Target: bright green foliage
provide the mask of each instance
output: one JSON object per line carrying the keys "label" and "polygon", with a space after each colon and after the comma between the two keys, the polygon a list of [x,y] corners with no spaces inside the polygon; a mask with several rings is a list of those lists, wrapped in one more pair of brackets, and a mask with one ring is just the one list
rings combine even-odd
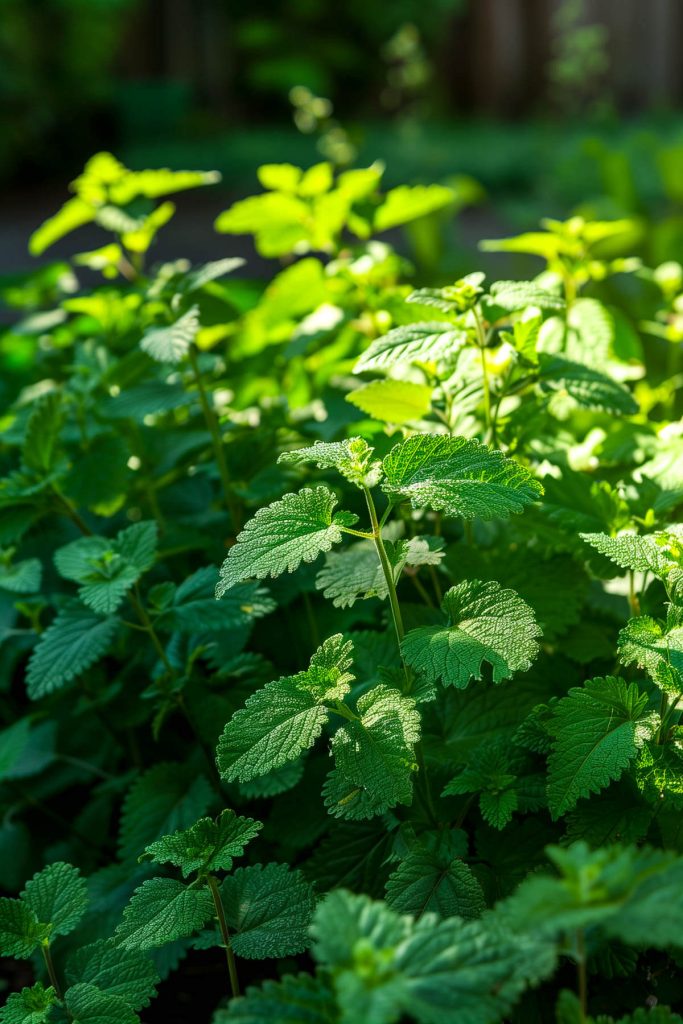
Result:
{"label": "bright green foliage", "polygon": [[652,719],[647,710],[648,696],[640,692],[635,682],[629,685],[622,679],[609,676],[588,681],[582,688],[574,688],[557,704],[549,726],[553,739],[553,749],[548,764],[548,798],[551,811],[557,817],[573,807],[577,801],[599,791],[621,776],[652,731]]}
{"label": "bright green foliage", "polygon": [[[264,193],[238,200],[218,221],[225,235],[252,234],[258,253],[280,258],[270,273],[230,254],[196,266],[156,240],[174,215],[173,192],[218,180],[212,172],[129,171],[111,154],[98,154],[73,185],[73,199],[32,238],[36,254],[84,223],[103,237],[64,260],[0,280],[0,623],[0,954],[31,964],[8,965],[2,1021],[11,1024],[128,1024],[164,1016],[175,1004],[195,1024],[257,1024],[498,1024],[536,1020],[570,1024],[680,1024],[683,914],[683,461],[681,365],[683,281],[671,218],[647,231],[644,205],[637,221],[546,220],[540,230],[484,247],[541,258],[535,279],[495,281],[495,262],[453,243],[451,219],[466,192],[457,183],[382,189],[381,165],[339,172],[330,164],[265,164],[257,174]],[[398,252],[387,233],[408,224]]]}
{"label": "bright green foliage", "polygon": [[409,499],[414,508],[430,508],[450,515],[471,518],[477,516],[484,519],[503,518],[520,511],[543,493],[542,487],[521,464],[474,440],[433,434],[414,436],[395,446],[383,462],[386,479],[383,487],[393,500]]}
{"label": "bright green foliage", "polygon": [[180,362],[186,357],[190,347],[195,340],[199,327],[198,307],[194,306],[169,326],[153,328],[147,331],[141,341],[141,349],[157,362],[174,364]]}
{"label": "bright green foliage", "polygon": [[412,773],[415,769],[414,744],[420,739],[420,718],[413,700],[386,686],[380,684],[359,699],[357,705],[358,716],[337,730],[331,743],[335,764],[324,788],[325,802],[335,816],[356,820],[372,817],[400,803],[410,803],[412,796]]}
{"label": "bright green foliage", "polygon": [[643,616],[631,620],[620,632],[618,644],[620,661],[626,665],[635,664],[647,670],[656,680],[662,668],[670,667],[679,677],[683,677],[683,626],[675,626],[669,629],[649,616]]}
{"label": "bright green foliage", "polygon": [[134,1010],[139,1010],[147,1006],[155,993],[159,978],[154,964],[148,955],[135,950],[127,950],[110,939],[95,942],[78,950],[70,956],[65,969],[66,978],[70,985],[84,983],[94,986],[102,992],[121,998]]}
{"label": "bright green foliage", "polygon": [[290,956],[304,951],[310,945],[309,928],[315,905],[313,891],[299,871],[291,871],[285,864],[270,864],[264,866],[258,865],[239,869],[222,882],[221,892],[231,936],[231,943],[237,956],[252,959]]}
{"label": "bright green foliage", "polygon": [[220,597],[235,584],[250,577],[263,578],[293,571],[303,562],[310,562],[342,540],[342,528],[353,525],[356,517],[344,512],[332,513],[338,501],[334,494],[323,485],[287,495],[282,499],[259,511],[240,534],[222,566],[215,596]]}
{"label": "bright green foliage", "polygon": [[235,814],[231,809],[225,809],[216,821],[209,818],[200,819],[188,829],[166,836],[147,847],[144,854],[160,864],[169,863],[179,867],[185,877],[194,872],[200,873],[231,870],[233,858],[241,856],[247,843],[256,836],[262,827],[261,823]]}
{"label": "bright green foliage", "polygon": [[172,878],[154,878],[146,881],[137,889],[125,910],[123,920],[116,931],[116,941],[127,950],[147,950],[191,935],[204,925],[213,912],[213,906],[210,894],[205,888],[188,886]]}
{"label": "bright green foliage", "polygon": [[466,331],[462,328],[454,327],[447,322],[417,322],[399,327],[373,342],[356,364],[354,371],[358,373],[370,370],[385,369],[401,364],[436,362],[456,353],[467,341]]}
{"label": "bright green foliage", "polygon": [[5,1004],[0,1011],[0,1021],[4,1024],[45,1024],[49,1017],[51,1008],[56,1001],[56,993],[53,987],[45,988],[42,983],[38,982],[30,988],[26,987],[19,992],[14,992],[10,994]]}
{"label": "bright green foliage", "polygon": [[323,469],[334,468],[346,479],[360,487],[367,483],[371,486],[376,472],[376,463],[372,458],[374,451],[362,438],[354,437],[342,442],[327,443],[318,441],[311,447],[281,454],[278,462],[299,465],[310,462]]}
{"label": "bright green foliage", "polygon": [[510,678],[516,671],[529,669],[538,652],[537,638],[540,634],[532,609],[513,591],[501,588],[498,583],[473,580],[451,588],[443,598],[442,609],[448,620],[447,626],[426,626],[410,631],[403,642],[402,651],[407,663],[417,672],[434,682],[440,680],[446,685],[464,688],[472,678],[481,680],[484,661],[491,665],[494,682],[498,683]]}
{"label": "bright green foliage", "polygon": [[75,541],[58,550],[54,558],[56,568],[62,577],[80,584],[79,597],[93,611],[102,615],[110,615],[120,606],[127,592],[153,564],[156,556],[157,528],[154,522],[141,522],[125,529],[112,542],[100,537],[85,537]]}
{"label": "bright green foliage", "polygon": [[123,998],[109,992],[104,992],[94,985],[83,983],[79,983],[69,988],[65,995],[65,1005],[68,1013],[75,1024],[137,1024],[139,1018]]}
{"label": "bright green foliage", "polygon": [[22,901],[34,914],[37,920],[42,924],[50,926],[50,936],[69,933],[75,928],[85,911],[89,901],[86,883],[76,868],[64,862],[55,862],[38,873],[28,882],[20,897]]}

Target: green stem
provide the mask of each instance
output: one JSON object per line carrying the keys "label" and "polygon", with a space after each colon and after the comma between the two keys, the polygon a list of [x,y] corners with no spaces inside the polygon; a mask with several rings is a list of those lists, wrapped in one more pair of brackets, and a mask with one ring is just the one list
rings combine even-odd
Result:
{"label": "green stem", "polygon": [[[393,572],[382,538],[380,526],[371,492],[368,487],[363,487],[372,527],[372,538],[374,542],[381,566],[387,587],[395,632],[398,646],[402,661],[401,645],[404,638],[404,630]],[[408,673],[404,662],[405,677],[408,681]]]}
{"label": "green stem", "polygon": [[635,617],[640,615],[640,604],[635,589],[635,574],[633,570],[629,570],[628,578],[629,584],[629,604],[631,612],[631,615]]}
{"label": "green stem", "polygon": [[224,909],[217,880],[213,875],[207,875],[207,882],[212,896],[226,955],[232,995],[234,998],[239,997],[240,993],[235,957],[232,948]]}
{"label": "green stem", "polygon": [[206,425],[211,437],[215,457],[221,479],[225,501],[231,518],[234,534],[238,533],[241,528],[241,513],[233,492],[227,465],[222,438],[217,418],[208,397],[199,366],[194,345],[190,345],[188,353]]}
{"label": "green stem", "polygon": [[50,981],[50,983],[54,989],[58,999],[63,1002],[63,994],[56,973],[48,942],[43,942],[41,946],[43,956]]}
{"label": "green stem", "polygon": [[489,439],[492,429],[491,400],[491,395],[490,384],[486,359],[486,337],[483,324],[479,313],[475,308],[473,311],[476,328],[478,345],[480,353],[484,395],[484,410],[487,439]]}

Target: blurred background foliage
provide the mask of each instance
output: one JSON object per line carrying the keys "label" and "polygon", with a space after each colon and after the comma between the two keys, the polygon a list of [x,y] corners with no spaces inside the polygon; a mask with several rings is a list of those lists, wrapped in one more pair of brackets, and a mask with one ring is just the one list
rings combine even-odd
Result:
{"label": "blurred background foliage", "polygon": [[563,216],[577,209],[597,217],[643,216],[660,225],[650,238],[652,262],[670,258],[683,237],[683,120],[679,114],[683,97],[683,4],[678,0],[453,0],[347,0],[341,7],[326,0],[257,0],[249,4],[211,0],[0,0],[0,103],[3,120],[0,174],[4,187],[2,266],[10,266],[20,242],[42,219],[91,153],[106,147],[131,166],[214,167],[224,176],[219,203],[253,190],[257,165],[279,159],[307,166],[324,157],[339,166],[366,166],[378,159],[386,163],[386,183],[447,180],[466,174],[477,182],[478,219],[471,235],[489,227],[528,227],[545,214]]}

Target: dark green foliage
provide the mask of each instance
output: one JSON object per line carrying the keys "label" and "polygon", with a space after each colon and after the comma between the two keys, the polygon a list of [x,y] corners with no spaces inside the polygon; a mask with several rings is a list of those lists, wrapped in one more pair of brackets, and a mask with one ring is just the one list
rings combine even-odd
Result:
{"label": "dark green foliage", "polygon": [[[36,254],[85,222],[107,231],[100,249],[73,258],[104,278],[86,290],[71,278],[46,290],[39,270],[20,303],[36,312],[0,335],[5,407],[0,438],[0,887],[0,953],[23,963],[0,1016],[2,1024],[133,1024],[148,1012],[159,983],[193,1021],[334,1024],[493,1024],[541,1020],[569,1024],[680,1022],[683,897],[683,530],[683,449],[674,348],[664,372],[661,345],[678,342],[683,272],[644,269],[623,257],[624,224],[573,219],[488,247],[541,256],[548,264],[535,280],[489,282],[481,272],[411,288],[407,263],[371,234],[447,209],[454,196],[445,186],[381,189],[379,167],[335,175],[330,165],[262,167],[263,194],[237,203],[217,221],[225,235],[252,232],[261,253],[289,259],[265,286],[236,276],[241,260],[156,265],[148,251],[174,210],[166,194],[215,180],[202,172],[133,172],[101,153],[76,181],[74,197],[32,237]],[[222,970],[224,994],[195,1004],[198,979]],[[670,331],[641,341],[637,327],[645,316]]]}

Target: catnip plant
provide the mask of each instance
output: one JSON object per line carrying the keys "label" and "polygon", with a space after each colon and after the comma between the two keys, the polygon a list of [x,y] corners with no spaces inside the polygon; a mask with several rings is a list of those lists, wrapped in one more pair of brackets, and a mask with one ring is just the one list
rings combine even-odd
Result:
{"label": "catnip plant", "polygon": [[[458,208],[458,194],[444,185],[381,188],[382,170],[267,165],[258,172],[264,192],[233,204],[215,223],[222,235],[251,234],[262,257],[282,260],[269,281],[254,281],[233,254],[202,265],[154,261],[154,238],[172,221],[174,193],[218,183],[212,172],[131,171],[109,154],[98,154],[73,184],[74,196],[32,236],[36,256],[85,223],[103,230],[103,246],[0,282],[0,297],[16,316],[0,337],[4,409],[0,439],[0,949],[9,970],[2,1024],[133,1024],[167,1017],[170,1004],[207,1023],[490,1024],[554,1020],[566,1024],[676,1024],[682,1019],[683,761],[680,702],[683,697],[683,444],[677,352],[683,271],[673,260],[651,269],[640,260],[638,226],[629,221],[544,221],[543,230],[483,245],[456,273],[432,268],[426,279],[378,233],[410,224],[417,234]],[[545,261],[533,279],[513,280],[516,253]],[[486,252],[509,253],[509,277],[492,281]]]}

